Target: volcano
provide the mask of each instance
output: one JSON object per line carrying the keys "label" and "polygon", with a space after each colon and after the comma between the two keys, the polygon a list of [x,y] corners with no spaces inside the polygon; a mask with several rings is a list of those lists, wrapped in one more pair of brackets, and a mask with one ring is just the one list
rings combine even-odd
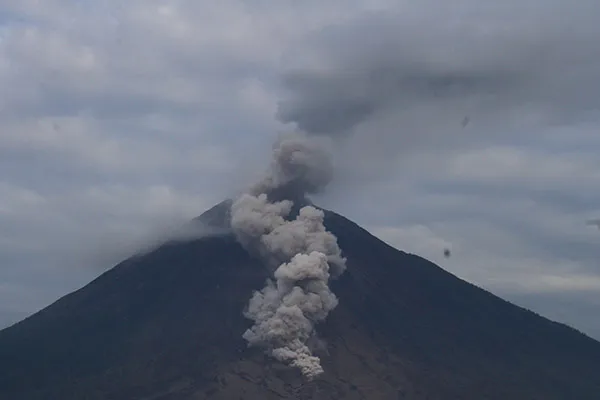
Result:
{"label": "volcano", "polygon": [[[271,359],[261,349],[249,347],[242,336],[252,323],[242,314],[253,291],[260,289],[270,273],[263,263],[244,249],[230,233],[165,243],[152,251],[125,260],[84,287],[0,333],[0,399],[13,400],[110,400],[267,399],[492,399],[597,400],[600,393],[600,343],[571,328],[514,305],[456,277],[423,258],[394,249],[341,215],[325,210],[325,227],[336,235],[347,262],[347,271],[330,284],[340,303],[317,329],[321,341],[314,350],[321,359],[325,373],[309,382],[297,370]],[[227,226],[230,203],[225,201],[208,211],[192,223],[220,227]]]}

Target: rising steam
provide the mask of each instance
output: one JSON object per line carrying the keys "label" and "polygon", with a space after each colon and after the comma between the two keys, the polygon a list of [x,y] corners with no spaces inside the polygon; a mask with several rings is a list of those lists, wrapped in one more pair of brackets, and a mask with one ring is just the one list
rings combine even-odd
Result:
{"label": "rising steam", "polygon": [[[312,379],[323,372],[319,358],[313,355],[309,343],[315,336],[315,324],[325,319],[330,311],[337,306],[338,300],[328,287],[329,279],[340,275],[345,269],[345,262],[335,236],[324,228],[324,212],[308,204],[305,194],[318,192],[328,184],[332,176],[332,166],[328,152],[315,139],[300,135],[289,135],[280,138],[273,147],[273,160],[265,177],[234,202],[231,209],[231,226],[238,240],[246,249],[259,255],[275,271],[262,290],[254,292],[244,316],[254,321],[254,325],[243,334],[250,346],[262,346],[277,360],[298,368],[306,378]],[[294,207],[301,207],[293,219]]]}

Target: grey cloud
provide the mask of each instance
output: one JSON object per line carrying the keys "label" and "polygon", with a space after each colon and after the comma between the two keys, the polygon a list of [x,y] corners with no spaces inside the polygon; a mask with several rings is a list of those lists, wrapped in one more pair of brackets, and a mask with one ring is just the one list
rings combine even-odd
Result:
{"label": "grey cloud", "polygon": [[[386,136],[394,136],[397,150],[422,146],[465,144],[460,138],[466,136],[470,141],[497,136],[518,121],[522,124],[535,117],[545,125],[587,118],[600,106],[598,90],[600,58],[594,38],[600,33],[596,23],[589,15],[600,12],[597,4],[585,1],[574,4],[567,9],[560,3],[552,2],[541,7],[535,2],[516,3],[509,1],[505,7],[491,8],[489,2],[463,1],[446,8],[439,2],[426,1],[417,5],[403,5],[392,11],[373,13],[312,34],[299,48],[294,48],[282,77],[286,97],[280,104],[278,116],[283,122],[293,122],[310,133],[348,136],[361,135],[380,140]],[[463,130],[460,124],[465,115],[469,115],[475,126]]]}
{"label": "grey cloud", "polygon": [[[484,247],[491,247],[500,254],[507,252],[513,253],[518,252],[523,256],[533,256],[546,260],[549,265],[560,260],[569,260],[577,263],[580,271],[600,272],[597,266],[600,250],[598,246],[600,235],[585,225],[585,215],[591,213],[590,209],[581,209],[577,203],[562,203],[560,207],[556,207],[554,197],[534,196],[531,191],[504,189],[500,186],[480,184],[474,184],[469,188],[459,185],[415,187],[410,194],[402,199],[403,207],[395,212],[393,218],[387,218],[387,224],[419,224],[445,226],[448,234],[455,238],[470,238],[469,248],[473,250]],[[495,231],[510,239],[506,244],[491,236],[485,236],[491,231]],[[377,219],[378,223],[386,224],[386,216]]]}
{"label": "grey cloud", "polygon": [[[4,201],[0,202],[3,212],[0,216],[0,223],[3,227],[0,237],[0,248],[4,254],[13,254],[13,261],[10,265],[29,257],[37,257],[31,265],[46,264],[49,269],[58,266],[74,270],[79,268],[100,270],[110,267],[125,258],[169,239],[212,233],[186,229],[186,223],[221,199],[213,195],[200,196],[186,191],[179,191],[167,186],[109,186],[74,188],[64,191],[42,194],[15,187],[9,186],[2,190]],[[24,268],[21,273],[31,272],[31,268]]]}

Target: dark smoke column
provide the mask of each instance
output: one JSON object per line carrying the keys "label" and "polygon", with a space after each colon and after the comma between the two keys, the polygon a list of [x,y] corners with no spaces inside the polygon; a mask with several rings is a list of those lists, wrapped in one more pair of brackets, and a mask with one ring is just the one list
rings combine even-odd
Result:
{"label": "dark smoke column", "polygon": [[306,194],[321,191],[332,178],[332,166],[329,154],[316,139],[298,134],[281,137],[273,146],[273,159],[265,177],[254,185],[234,202],[231,209],[231,224],[238,241],[247,249],[260,255],[266,264],[276,269],[262,290],[254,292],[244,316],[254,321],[254,325],[243,335],[250,345],[264,347],[268,353],[278,360],[298,368],[307,379],[312,379],[323,372],[319,358],[313,355],[308,343],[315,335],[315,324],[326,318],[329,312],[337,306],[338,300],[328,287],[328,281],[332,275],[337,276],[345,271],[345,262],[335,236],[325,229],[323,212],[311,206],[303,206],[294,220],[289,218],[295,202],[306,202]]}

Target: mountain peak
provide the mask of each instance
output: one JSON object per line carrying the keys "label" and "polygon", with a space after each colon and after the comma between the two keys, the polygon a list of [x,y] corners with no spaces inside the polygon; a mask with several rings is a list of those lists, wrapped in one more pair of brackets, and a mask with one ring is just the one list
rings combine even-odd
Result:
{"label": "mountain peak", "polygon": [[[310,344],[321,358],[325,373],[312,382],[306,382],[299,372],[268,357],[259,349],[249,348],[242,336],[252,323],[242,315],[254,290],[260,290],[271,273],[259,260],[249,255],[231,234],[167,243],[151,252],[124,261],[79,290],[72,293],[29,318],[0,332],[0,399],[184,399],[410,399],[596,399],[600,389],[600,343],[564,325],[556,323],[507,302],[452,275],[427,260],[392,248],[343,216],[324,209],[326,227],[336,235],[347,262],[347,271],[330,285],[340,303],[317,329],[320,341]],[[194,221],[220,228],[227,225],[231,201],[224,201],[206,212]]]}

